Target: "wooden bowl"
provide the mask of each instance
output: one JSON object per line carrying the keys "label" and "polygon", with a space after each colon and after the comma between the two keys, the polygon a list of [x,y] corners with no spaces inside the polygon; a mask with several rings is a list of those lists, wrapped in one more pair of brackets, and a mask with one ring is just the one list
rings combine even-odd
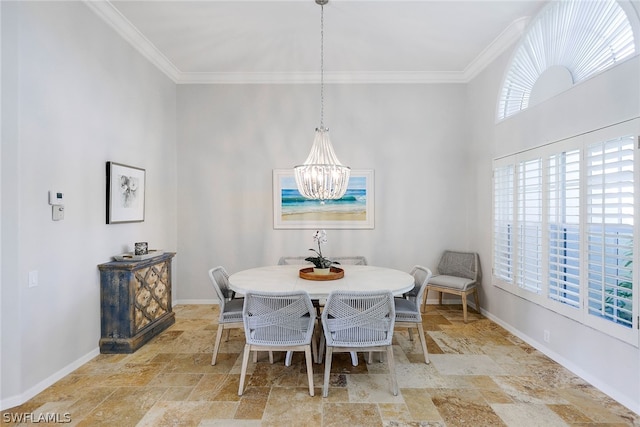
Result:
{"label": "wooden bowl", "polygon": [[308,280],[320,281],[335,280],[339,279],[344,277],[344,270],[340,268],[335,267],[331,267],[329,274],[321,274],[315,273],[313,267],[309,267],[300,269],[299,273],[299,277]]}

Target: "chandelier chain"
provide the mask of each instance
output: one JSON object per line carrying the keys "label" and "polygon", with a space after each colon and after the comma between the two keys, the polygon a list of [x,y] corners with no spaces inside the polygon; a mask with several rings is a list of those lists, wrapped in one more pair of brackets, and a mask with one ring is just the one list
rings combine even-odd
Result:
{"label": "chandelier chain", "polygon": [[328,131],[324,126],[324,6],[330,0],[315,0],[317,4],[321,6],[320,33],[320,98],[321,102],[320,117],[320,127],[316,129],[313,144],[309,155],[303,164],[294,167],[296,185],[299,193],[306,199],[318,200],[323,206],[327,200],[338,200],[346,193],[350,176],[350,168],[341,164],[334,152],[329,136]]}
{"label": "chandelier chain", "polygon": [[323,121],[324,115],[324,6],[325,5],[321,4],[321,16],[320,37],[321,41],[320,52],[320,63],[321,73],[320,78],[321,82],[320,89],[321,107],[320,122],[320,128],[324,130],[324,125]]}

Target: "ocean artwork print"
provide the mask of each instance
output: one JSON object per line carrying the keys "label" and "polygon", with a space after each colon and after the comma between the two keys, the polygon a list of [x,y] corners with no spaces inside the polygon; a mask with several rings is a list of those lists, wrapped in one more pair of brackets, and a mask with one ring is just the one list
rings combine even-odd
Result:
{"label": "ocean artwork print", "polygon": [[279,191],[279,197],[273,202],[278,204],[275,214],[279,216],[275,221],[285,227],[289,225],[303,226],[302,228],[312,228],[317,225],[327,228],[334,224],[338,228],[369,228],[372,218],[372,172],[363,174],[352,171],[347,190],[343,197],[337,200],[327,200],[323,203],[317,200],[305,199],[298,190],[293,174],[283,173],[278,175],[277,179],[275,191]]}
{"label": "ocean artwork print", "polygon": [[331,217],[337,220],[343,218],[353,220],[366,220],[366,203],[367,195],[366,186],[366,181],[364,177],[351,177],[349,181],[349,185],[344,196],[337,200],[327,200],[323,205],[320,201],[307,199],[302,196],[297,189],[294,177],[284,177],[282,184],[281,204],[282,206],[282,220],[302,219],[306,216],[314,217],[318,214],[323,214],[325,218]]}

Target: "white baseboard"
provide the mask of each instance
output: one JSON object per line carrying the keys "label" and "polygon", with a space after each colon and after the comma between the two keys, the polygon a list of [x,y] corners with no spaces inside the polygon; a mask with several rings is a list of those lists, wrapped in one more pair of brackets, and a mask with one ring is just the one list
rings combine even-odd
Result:
{"label": "white baseboard", "polygon": [[207,305],[212,304],[216,305],[220,303],[218,299],[180,299],[172,302],[173,305]]}
{"label": "white baseboard", "polygon": [[101,353],[97,346],[95,349],[64,367],[50,376],[41,381],[21,394],[4,399],[0,403],[0,410],[4,411],[4,410],[15,407],[24,403],[69,374]]}
{"label": "white baseboard", "polygon": [[[480,313],[541,352],[553,360],[591,384],[632,411],[640,414],[640,404],[630,399],[626,396],[620,396],[618,392],[612,389],[566,359],[536,340],[509,325],[482,308]],[[19,395],[10,397],[0,401],[0,410],[5,410],[20,405],[24,403],[95,357],[100,354],[99,347],[95,349],[56,372]],[[176,300],[173,304],[194,305],[218,304],[218,300],[184,299],[186,300]],[[427,299],[427,304],[438,304],[438,299]],[[451,300],[448,304],[460,304],[460,301]],[[447,304],[447,299],[442,302]],[[475,308],[474,304],[468,304]]]}
{"label": "white baseboard", "polygon": [[[543,344],[509,325],[485,310],[481,308],[479,311],[483,315],[547,356],[556,362],[595,387],[632,411],[636,413],[640,414],[640,402],[635,401],[627,396],[621,395],[618,391],[613,389],[574,364],[569,360],[553,351]],[[442,305],[461,304],[460,299],[450,299],[445,298]],[[432,299],[427,299],[426,304],[438,305],[439,301],[437,297]],[[478,311],[475,305],[469,301],[468,305]]]}
{"label": "white baseboard", "polygon": [[589,383],[610,397],[634,412],[640,414],[640,402],[635,401],[627,396],[621,395],[618,391],[613,389],[574,364],[569,360],[558,354],[536,340],[509,325],[485,310],[481,308],[481,314],[491,320],[527,343],[573,373]]}
{"label": "white baseboard", "polygon": [[[21,394],[13,396],[0,400],[0,410],[3,411],[21,405],[61,379],[100,354],[99,346],[96,348],[38,383]],[[173,305],[179,304],[190,305],[218,304],[220,302],[216,299],[206,300],[197,299],[197,300],[186,299],[188,300],[178,300],[172,301]]]}

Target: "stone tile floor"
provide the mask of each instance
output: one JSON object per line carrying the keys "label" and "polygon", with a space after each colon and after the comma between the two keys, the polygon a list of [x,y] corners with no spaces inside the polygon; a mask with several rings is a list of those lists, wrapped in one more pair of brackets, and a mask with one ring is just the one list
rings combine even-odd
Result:
{"label": "stone tile floor", "polygon": [[283,353],[275,353],[275,364],[270,364],[266,353],[261,353],[257,364],[250,362],[246,390],[241,398],[237,394],[244,337],[241,330],[232,330],[230,339],[222,344],[216,367],[210,365],[218,308],[214,305],[181,305],[175,307],[176,323],[133,354],[98,356],[22,405],[2,412],[2,425],[52,425],[45,423],[7,423],[13,414],[29,414],[37,420],[53,416],[69,425],[94,426],[387,426],[640,426],[640,416],[627,409],[491,321],[471,310],[468,324],[463,324],[460,306],[429,306],[423,317],[431,363],[425,364],[418,339],[410,341],[406,329],[394,334],[394,349],[400,393],[395,397],[390,392],[386,364],[375,361],[369,366],[361,354],[359,366],[353,367],[348,354],[335,354],[329,396],[322,399],[323,365],[314,365],[315,397],[309,397],[303,353],[296,353],[291,367],[284,367]]}

